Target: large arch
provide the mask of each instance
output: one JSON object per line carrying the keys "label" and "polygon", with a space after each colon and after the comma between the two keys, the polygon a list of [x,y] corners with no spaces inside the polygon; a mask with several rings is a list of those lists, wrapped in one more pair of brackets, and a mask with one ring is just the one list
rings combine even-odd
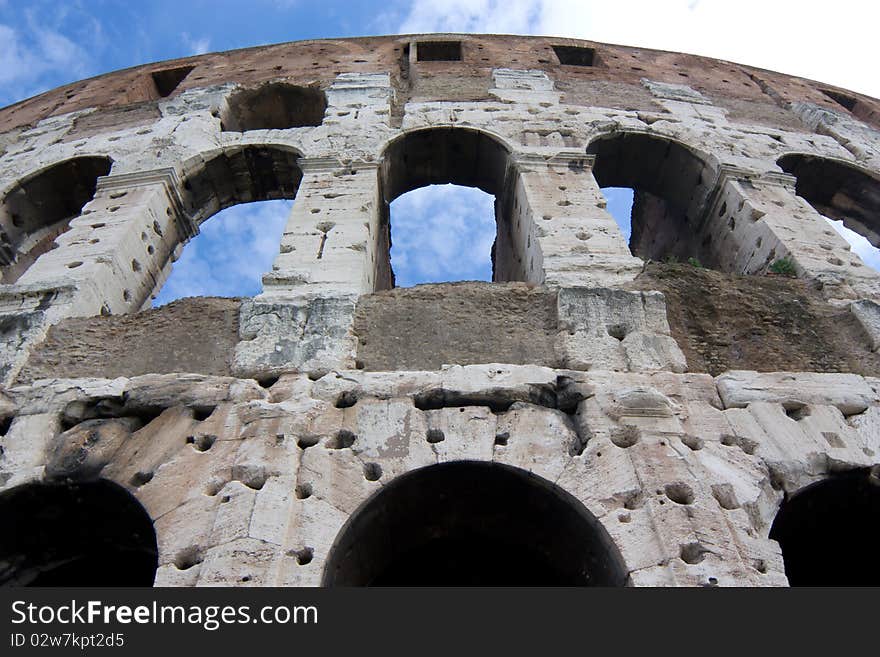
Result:
{"label": "large arch", "polygon": [[877,551],[880,544],[880,478],[869,470],[857,470],[849,473],[838,474],[802,489],[783,502],[771,527],[770,538],[780,542],[786,573],[791,586],[880,586],[880,562],[877,558]]}
{"label": "large arch", "polygon": [[221,210],[237,204],[258,201],[295,198],[302,178],[302,172],[297,162],[301,155],[297,150],[287,146],[271,144],[256,144],[225,149],[199,156],[197,163],[184,178],[182,184],[182,195],[187,211],[196,223],[200,224]]}
{"label": "large arch", "polygon": [[390,261],[390,203],[407,192],[430,185],[451,184],[477,188],[495,197],[496,240],[492,250],[493,281],[531,280],[526,268],[525,252],[531,227],[525,216],[524,204],[516,198],[517,173],[509,146],[498,137],[481,130],[453,127],[431,127],[410,131],[391,141],[384,149],[381,161],[380,177],[382,205],[376,248],[375,288],[379,290],[394,287],[394,278]]}
{"label": "large arch", "polygon": [[527,471],[496,463],[461,461],[425,467],[403,475],[383,487],[356,510],[337,537],[325,567],[323,582],[324,586],[381,585],[625,585],[628,571],[613,541],[599,521],[577,499],[555,485]]}
{"label": "large arch", "polygon": [[638,132],[613,132],[596,137],[587,148],[587,153],[595,156],[593,173],[600,188],[615,187],[631,188],[635,191],[632,215],[630,250],[636,257],[657,260],[694,258],[712,267],[718,259],[713,252],[711,235],[704,235],[702,225],[709,200],[717,178],[717,167],[710,157],[689,146],[668,137]]}
{"label": "large arch", "polygon": [[0,493],[0,517],[6,530],[0,533],[0,585],[31,586],[151,586],[155,577],[158,555],[156,536],[151,519],[139,502],[121,486],[106,480],[78,483],[32,483],[21,485]]}
{"label": "large arch", "polygon": [[79,215],[85,205],[94,197],[98,178],[109,174],[113,162],[107,156],[81,156],[61,161],[29,175],[19,182],[3,196],[0,212],[0,282],[7,284],[14,283],[39,256],[53,248],[54,240],[68,229],[71,220]]}
{"label": "large arch", "polygon": [[776,163],[784,171],[796,177],[796,194],[804,199],[819,213],[835,220],[842,220],[845,226],[862,235],[876,247],[880,247],[880,174],[869,171],[851,163],[835,159],[800,153],[790,153],[779,158]]}

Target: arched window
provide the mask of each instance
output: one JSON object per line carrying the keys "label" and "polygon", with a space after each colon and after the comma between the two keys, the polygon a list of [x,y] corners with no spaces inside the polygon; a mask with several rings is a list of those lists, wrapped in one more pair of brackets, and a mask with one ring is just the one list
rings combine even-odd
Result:
{"label": "arched window", "polygon": [[633,190],[630,225],[615,216],[625,235],[630,233],[630,251],[637,257],[661,261],[683,261],[694,258],[704,265],[713,266],[717,260],[713,252],[711,235],[701,233],[703,214],[716,175],[696,152],[673,140],[640,133],[617,133],[598,138],[589,145],[587,152],[596,156],[593,173],[601,189],[613,188],[615,195],[628,204],[628,194],[623,190]]}
{"label": "arched window", "polygon": [[83,208],[94,196],[98,178],[110,173],[111,161],[108,157],[90,156],[70,159],[51,166],[22,180],[3,199],[0,214],[0,283],[7,284],[14,283],[39,256],[53,248],[54,240],[68,229],[70,221],[81,213]]}
{"label": "arched window", "polygon": [[868,264],[876,269],[880,268],[880,177],[848,163],[830,159],[801,154],[789,154],[780,158],[777,163],[784,171],[796,177],[796,194],[806,200],[815,210],[829,219],[831,225],[847,239],[854,251]]}
{"label": "arched window", "polygon": [[151,519],[137,500],[123,488],[107,480],[79,483],[34,483],[22,485],[0,493],[0,516],[6,529],[0,533],[0,585],[33,586],[152,586],[156,571],[158,555],[156,536]]}
{"label": "arched window", "polygon": [[575,497],[527,471],[492,463],[462,461],[430,466],[400,476],[371,497],[352,516],[338,536],[326,563],[324,586],[393,585],[624,585],[628,573],[612,539],[594,516]]}
{"label": "arched window", "polygon": [[880,586],[880,562],[877,558],[877,548],[880,543],[880,479],[865,470],[833,476],[803,489],[784,501],[772,525],[770,538],[779,542],[783,553],[786,574],[792,586]]}
{"label": "arched window", "polygon": [[290,149],[271,146],[249,146],[226,151],[211,158],[183,181],[186,208],[203,230],[186,247],[167,280],[159,282],[151,295],[156,305],[187,296],[249,296],[260,292],[261,275],[270,269],[303,175],[297,163],[298,153]]}
{"label": "arched window", "polygon": [[[452,242],[457,250],[471,252],[474,244],[489,246],[494,232],[494,242],[471,271],[490,268],[492,281],[539,280],[541,275],[529,250],[537,248],[537,240],[533,239],[531,220],[518,193],[516,172],[508,149],[494,137],[476,130],[444,127],[418,130],[406,134],[392,142],[385,151],[380,172],[384,206],[376,253],[376,289],[389,289],[396,284],[391,257],[392,237],[399,234],[394,226],[397,221],[411,233],[397,238],[408,246],[405,258],[444,260],[444,249],[435,247]],[[433,222],[421,215],[414,219],[412,213],[419,208],[401,198],[401,205],[391,203],[413,190],[436,185],[469,187],[480,191],[471,198],[448,188],[448,203],[433,201],[433,213],[446,212],[448,219],[438,218]],[[468,279],[449,270],[445,261],[422,266],[424,271],[441,271],[436,281]],[[411,215],[398,221],[397,208]],[[476,207],[483,219],[472,217]],[[495,221],[482,215],[488,211]],[[485,194],[495,197],[493,205]],[[416,276],[415,282],[429,282]]]}

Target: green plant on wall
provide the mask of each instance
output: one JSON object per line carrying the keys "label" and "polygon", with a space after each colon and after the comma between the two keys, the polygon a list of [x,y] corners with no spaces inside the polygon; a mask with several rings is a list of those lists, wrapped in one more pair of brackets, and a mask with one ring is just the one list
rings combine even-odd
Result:
{"label": "green plant on wall", "polygon": [[769,266],[769,272],[780,275],[792,277],[796,277],[797,274],[794,263],[790,258],[785,257],[776,260]]}

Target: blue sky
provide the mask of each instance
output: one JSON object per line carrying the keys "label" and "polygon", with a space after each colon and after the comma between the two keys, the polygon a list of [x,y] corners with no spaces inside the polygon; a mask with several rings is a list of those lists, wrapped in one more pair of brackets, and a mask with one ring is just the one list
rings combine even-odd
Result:
{"label": "blue sky", "polygon": [[[303,39],[435,31],[547,34],[702,54],[800,75],[880,97],[880,79],[875,70],[875,30],[880,21],[880,4],[858,0],[836,0],[833,13],[819,0],[741,0],[737,3],[721,0],[469,0],[358,1],[264,0],[243,0],[161,0],[138,2],[111,0],[0,0],[0,105],[6,105],[69,82],[116,69],[193,54]],[[453,263],[461,278],[483,278],[493,235],[491,197],[481,198],[475,190],[424,189],[396,200],[392,210],[395,271],[401,284],[448,277],[454,272],[440,270],[438,263]],[[236,206],[217,215],[203,225],[202,234],[186,248],[162,294],[163,301],[180,294],[252,294],[259,289],[260,273],[269,269],[290,204],[272,203]],[[444,225],[449,239],[415,240],[406,226]],[[627,214],[626,195],[608,202],[612,213]]]}

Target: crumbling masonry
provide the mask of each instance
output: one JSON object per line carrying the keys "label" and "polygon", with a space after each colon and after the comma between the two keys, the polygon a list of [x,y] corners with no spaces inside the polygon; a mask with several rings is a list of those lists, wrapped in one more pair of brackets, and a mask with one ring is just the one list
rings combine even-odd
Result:
{"label": "crumbling masonry", "polygon": [[[0,110],[0,519],[0,581],[13,584],[248,585],[480,584],[747,585],[878,583],[880,420],[880,274],[862,263],[822,215],[839,220],[880,246],[880,101],[808,80],[689,55],[542,37],[426,35],[290,43],[140,66],[68,85]],[[494,283],[436,284],[396,290],[389,258],[389,202],[407,191],[436,182],[476,186],[495,196]],[[150,304],[184,245],[214,213],[233,204],[279,198],[296,200],[261,294],[249,299],[190,298],[152,311]],[[626,243],[599,190],[610,185],[635,188],[632,240]]]}

